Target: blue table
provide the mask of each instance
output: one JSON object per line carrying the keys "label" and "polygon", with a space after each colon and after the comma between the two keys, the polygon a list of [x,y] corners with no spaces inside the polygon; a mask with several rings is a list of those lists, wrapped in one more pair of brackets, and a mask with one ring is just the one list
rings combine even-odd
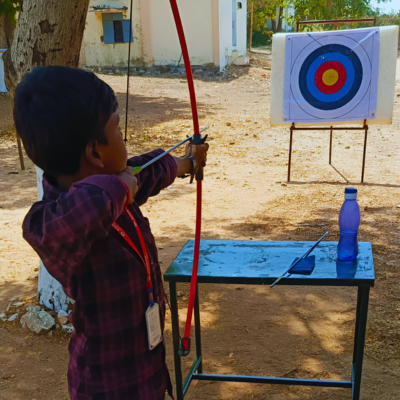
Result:
{"label": "blue table", "polygon": [[[375,278],[371,243],[359,243],[359,256],[354,262],[344,262],[337,259],[337,242],[323,242],[311,253],[316,256],[315,269],[311,275],[292,275],[281,280],[277,285],[318,286],[353,286],[358,287],[352,374],[351,381],[338,381],[248,376],[208,374],[203,373],[202,363],[199,301],[198,290],[196,290],[194,309],[196,352],[196,358],[184,382],[182,378],[181,361],[179,353],[180,341],[176,283],[190,282],[192,269],[194,242],[189,240],[163,276],[165,281],[169,282],[171,303],[172,324],[177,400],[183,400],[192,380],[244,382],[348,388],[352,390],[352,400],[359,400],[370,286],[374,286]],[[280,242],[232,241],[216,241],[208,240],[201,243],[198,284],[212,283],[233,284],[270,285],[286,270],[295,257],[302,255],[315,242]]]}

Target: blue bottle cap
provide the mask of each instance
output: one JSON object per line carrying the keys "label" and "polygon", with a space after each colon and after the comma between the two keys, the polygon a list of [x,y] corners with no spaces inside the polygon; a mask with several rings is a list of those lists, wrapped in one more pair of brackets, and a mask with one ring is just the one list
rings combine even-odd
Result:
{"label": "blue bottle cap", "polygon": [[345,195],[344,193],[345,200],[356,200],[357,198],[357,189],[355,188],[345,188]]}

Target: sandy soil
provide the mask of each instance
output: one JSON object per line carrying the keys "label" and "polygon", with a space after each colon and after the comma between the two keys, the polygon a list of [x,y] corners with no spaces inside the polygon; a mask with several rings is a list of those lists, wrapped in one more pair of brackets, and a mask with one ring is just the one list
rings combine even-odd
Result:
{"label": "sandy soil", "polygon": [[[195,81],[202,125],[209,125],[210,149],[204,185],[203,239],[277,240],[314,240],[329,229],[329,240],[338,240],[337,220],[345,186],[352,185],[358,188],[362,219],[359,240],[372,242],[376,272],[376,284],[371,293],[362,385],[362,398],[372,400],[399,399],[400,347],[399,229],[400,215],[399,143],[398,138],[400,111],[397,99],[400,94],[400,79],[397,84],[393,125],[373,127],[369,130],[365,184],[360,184],[363,142],[363,132],[334,132],[333,165],[328,164],[329,133],[321,131],[295,133],[291,184],[282,184],[286,179],[288,156],[288,129],[272,129],[269,124],[270,76],[268,55],[253,55],[251,68],[231,68],[229,79],[209,78]],[[202,285],[200,289],[204,372],[350,380],[355,311],[356,290],[349,288],[290,288],[277,286],[273,291],[266,287]],[[37,198],[34,166],[27,160],[27,170],[20,171],[15,139],[12,135],[11,102],[5,95],[0,101],[0,147],[0,313],[8,306],[10,297],[20,297],[26,304],[35,302],[37,280],[26,280],[38,268],[38,258],[21,237],[21,222],[29,207]],[[0,324],[0,400],[55,399],[68,399],[66,378],[68,335],[54,331],[53,337],[36,335],[22,330],[18,320]],[[186,81],[182,78],[144,75],[132,78],[128,124],[129,154],[134,155],[159,147],[167,148],[191,132],[190,111]],[[179,179],[173,186],[148,202],[142,209],[150,219],[160,251],[161,265],[165,271],[186,241],[194,237],[195,209],[195,186]],[[187,399],[316,399],[339,400],[352,398],[349,390],[227,383],[194,382],[187,395]],[[118,93],[121,115],[124,111],[125,76],[101,76]],[[170,315],[168,311],[166,332],[169,367],[174,380]],[[179,298],[181,321],[186,315],[188,285],[180,285],[183,296]],[[191,359],[183,359],[185,369],[191,364]]]}

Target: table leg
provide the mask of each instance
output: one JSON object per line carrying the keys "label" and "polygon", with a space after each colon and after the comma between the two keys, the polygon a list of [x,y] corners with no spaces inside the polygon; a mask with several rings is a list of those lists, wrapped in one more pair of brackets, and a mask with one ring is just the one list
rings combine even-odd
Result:
{"label": "table leg", "polygon": [[172,329],[173,343],[174,357],[175,371],[176,393],[176,400],[183,400],[184,397],[183,392],[182,376],[181,363],[181,359],[179,353],[180,342],[179,329],[179,322],[178,309],[176,287],[176,282],[170,282],[169,285],[170,291],[171,313]]}
{"label": "table leg", "polygon": [[353,372],[352,376],[353,386],[352,400],[359,400],[360,396],[360,390],[363,358],[365,339],[367,318],[369,297],[370,287],[359,286],[358,289],[355,334],[353,356]]}
{"label": "table leg", "polygon": [[[199,301],[199,293],[198,284],[196,288],[196,289],[194,305],[194,309],[195,329],[196,351],[196,356],[201,360],[202,353],[201,346],[201,329],[200,322]],[[197,370],[198,373],[202,373],[202,361],[200,361]]]}

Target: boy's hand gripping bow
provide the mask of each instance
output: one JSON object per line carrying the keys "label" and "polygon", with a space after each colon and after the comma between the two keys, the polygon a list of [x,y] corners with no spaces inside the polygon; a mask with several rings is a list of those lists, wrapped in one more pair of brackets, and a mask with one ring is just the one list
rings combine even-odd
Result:
{"label": "boy's hand gripping bow", "polygon": [[[190,173],[190,182],[191,184],[196,176],[196,181],[202,181],[204,176],[204,168],[202,163],[201,162],[199,166],[198,166],[194,164],[192,169]],[[205,135],[203,138],[200,134],[198,135],[194,135],[189,142],[192,145],[201,145],[205,143],[207,139],[208,135]]]}

